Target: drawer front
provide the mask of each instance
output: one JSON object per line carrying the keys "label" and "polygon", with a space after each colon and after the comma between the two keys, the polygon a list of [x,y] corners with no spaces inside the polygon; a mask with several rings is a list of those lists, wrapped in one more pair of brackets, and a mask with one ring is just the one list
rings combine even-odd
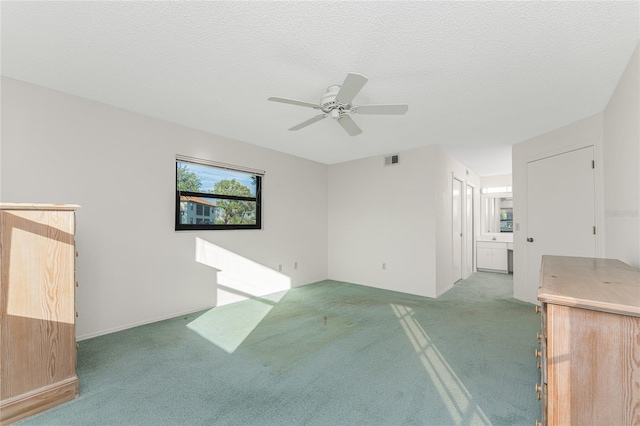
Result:
{"label": "drawer front", "polygon": [[507,243],[505,242],[496,242],[482,241],[478,241],[477,244],[477,248],[500,249],[507,250]]}

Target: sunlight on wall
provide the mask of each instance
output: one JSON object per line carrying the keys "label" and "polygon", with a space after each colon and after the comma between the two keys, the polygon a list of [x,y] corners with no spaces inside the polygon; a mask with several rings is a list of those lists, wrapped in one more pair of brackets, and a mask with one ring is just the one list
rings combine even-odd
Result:
{"label": "sunlight on wall", "polygon": [[[291,278],[267,267],[200,238],[196,237],[195,261],[216,269],[217,306],[190,323],[188,327],[229,353],[233,353],[269,312],[281,299],[291,287]],[[232,303],[243,301],[243,309],[234,309]],[[246,309],[246,304],[252,304],[251,309]],[[242,313],[236,315],[236,310]]]}
{"label": "sunlight on wall", "polygon": [[246,300],[255,296],[262,296],[291,289],[291,278],[283,274],[228,250],[200,238],[196,237],[196,261],[217,270],[217,282],[218,286],[216,307],[239,301]]}
{"label": "sunlight on wall", "polygon": [[394,304],[390,304],[394,313],[399,320],[407,336],[412,344],[431,380],[438,390],[441,399],[447,408],[455,424],[473,424],[490,425],[491,423],[480,407],[474,402],[472,397],[462,382],[430,339],[422,327],[413,316],[413,310],[405,306]]}

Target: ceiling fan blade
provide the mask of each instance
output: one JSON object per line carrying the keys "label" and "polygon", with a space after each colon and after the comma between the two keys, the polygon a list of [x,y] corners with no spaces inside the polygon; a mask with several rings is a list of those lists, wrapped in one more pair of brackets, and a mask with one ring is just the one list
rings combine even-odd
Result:
{"label": "ceiling fan blade", "polygon": [[294,131],[298,130],[314,123],[318,121],[319,121],[327,116],[327,114],[322,114],[316,116],[297,125],[289,129],[289,130]]}
{"label": "ceiling fan blade", "polygon": [[396,115],[400,115],[405,114],[408,110],[408,105],[366,105],[364,106],[359,106],[352,108],[352,111],[361,114],[375,114]]}
{"label": "ceiling fan blade", "polygon": [[308,107],[316,109],[320,109],[320,105],[302,101],[300,101],[277,97],[269,97],[268,100],[271,101],[284,103],[296,105],[301,106]]}
{"label": "ceiling fan blade", "polygon": [[368,80],[367,78],[359,74],[353,73],[349,73],[345,79],[335,99],[337,102],[345,104],[350,104],[353,99],[361,90]]}
{"label": "ceiling fan blade", "polygon": [[356,123],[347,115],[342,115],[338,120],[338,122],[343,128],[350,136],[354,136],[358,135],[362,133],[362,131]]}

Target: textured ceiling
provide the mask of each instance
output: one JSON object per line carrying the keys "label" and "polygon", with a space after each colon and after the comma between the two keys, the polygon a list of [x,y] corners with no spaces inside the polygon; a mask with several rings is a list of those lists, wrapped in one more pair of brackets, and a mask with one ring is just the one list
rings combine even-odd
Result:
{"label": "textured ceiling", "polygon": [[[637,1],[505,2],[394,2],[363,1],[273,2],[19,2],[1,1],[2,75],[109,104],[113,106],[329,164],[390,153],[429,144],[439,144],[479,175],[510,173],[511,145],[598,112],[604,109],[639,38],[639,5]],[[404,116],[353,116],[365,133],[350,138],[337,123],[328,118],[296,132],[287,129],[317,114],[317,110],[266,101],[271,95],[316,103],[329,85],[341,83],[348,72],[357,72],[370,78],[353,104],[408,103],[410,111]]]}

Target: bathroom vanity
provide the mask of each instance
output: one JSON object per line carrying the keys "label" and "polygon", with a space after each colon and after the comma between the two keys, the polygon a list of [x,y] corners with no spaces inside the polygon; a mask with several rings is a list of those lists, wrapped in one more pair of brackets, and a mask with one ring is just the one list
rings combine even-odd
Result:
{"label": "bathroom vanity", "polygon": [[481,214],[481,234],[476,243],[476,270],[481,271],[505,273],[512,272],[513,234],[513,202],[511,193],[483,194]]}
{"label": "bathroom vanity", "polygon": [[476,242],[477,264],[477,269],[480,271],[484,271],[508,273],[508,242],[504,241],[489,241],[481,240]]}

